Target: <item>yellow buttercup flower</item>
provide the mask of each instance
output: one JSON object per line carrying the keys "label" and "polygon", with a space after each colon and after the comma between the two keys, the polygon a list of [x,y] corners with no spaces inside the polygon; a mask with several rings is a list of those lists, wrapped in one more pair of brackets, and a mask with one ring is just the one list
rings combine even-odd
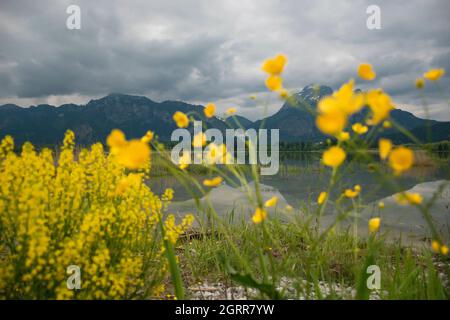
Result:
{"label": "yellow buttercup flower", "polygon": [[392,123],[390,121],[386,120],[383,122],[383,128],[387,129],[392,127]]}
{"label": "yellow buttercup flower", "polygon": [[[361,93],[354,93],[354,80],[352,79],[343,84],[338,91],[337,91],[332,95],[336,100],[336,104],[338,108],[345,112],[347,115],[351,115],[360,111],[364,105],[364,95]],[[322,112],[326,112],[325,110],[321,110]]]}
{"label": "yellow buttercup flower", "polygon": [[276,75],[270,75],[266,80],[265,85],[266,83],[267,88],[272,91],[278,91],[282,89],[282,79],[280,76]]}
{"label": "yellow buttercup flower", "polygon": [[111,131],[111,132],[107,138],[106,142],[110,149],[111,153],[116,154],[119,150],[121,148],[125,146],[127,142],[124,134],[121,130],[115,129]]}
{"label": "yellow buttercup flower", "polygon": [[323,191],[319,194],[317,201],[319,205],[323,204],[325,201],[327,197],[327,192]]}
{"label": "yellow buttercup flower", "polygon": [[441,254],[443,255],[447,255],[449,250],[448,251],[448,247],[444,245],[442,245],[440,249]]}
{"label": "yellow buttercup flower", "polygon": [[364,96],[360,93],[355,93],[353,89],[354,87],[354,81],[352,78],[350,81],[342,85],[339,90],[335,92],[332,96],[327,96],[321,99],[318,104],[318,109],[320,113],[327,113],[332,112],[338,110],[343,112],[348,115],[354,114],[359,111],[363,107],[364,103]]}
{"label": "yellow buttercup flower", "polygon": [[206,179],[203,181],[203,185],[209,187],[215,187],[221,184],[223,180],[222,177],[218,176],[212,179]]}
{"label": "yellow buttercup flower", "polygon": [[118,151],[117,156],[118,163],[130,169],[137,169],[144,168],[148,165],[150,158],[150,148],[147,143],[145,143],[139,140],[131,140],[122,148]]}
{"label": "yellow buttercup flower", "polygon": [[278,201],[278,197],[276,196],[275,196],[271,198],[265,202],[264,206],[267,207],[272,207],[276,205]]}
{"label": "yellow buttercup flower", "polygon": [[320,131],[322,131],[324,134],[333,135],[333,136],[338,135],[343,131],[347,123],[347,118],[346,114],[339,110],[334,110],[317,116],[316,121],[316,125]]}
{"label": "yellow buttercup flower", "polygon": [[149,143],[153,138],[154,137],[154,133],[151,131],[147,131],[147,132],[141,139],[141,141],[145,143]]}
{"label": "yellow buttercup flower", "polygon": [[349,116],[361,110],[364,104],[364,96],[360,93],[356,93],[353,91],[354,81],[350,80],[349,82],[342,85],[340,89],[331,96],[327,96],[321,99],[318,103],[318,108],[319,114],[316,120],[317,127],[324,133],[329,135],[338,136],[344,129],[347,123],[347,120]]}
{"label": "yellow buttercup flower", "polygon": [[350,134],[347,132],[340,132],[337,137],[338,140],[341,141],[346,141],[350,139]]}
{"label": "yellow buttercup flower", "polygon": [[282,73],[287,60],[286,56],[282,54],[278,54],[277,56],[271,59],[268,59],[263,63],[262,70],[266,72],[271,75],[279,75]]}
{"label": "yellow buttercup flower", "polygon": [[339,166],[342,164],[346,157],[346,155],[345,151],[341,148],[337,146],[332,146],[334,147],[331,147],[323,153],[322,162],[326,165],[334,168]]}
{"label": "yellow buttercup flower", "polygon": [[378,208],[380,209],[384,209],[385,207],[385,203],[381,201],[378,203]]}
{"label": "yellow buttercup flower", "polygon": [[126,138],[124,134],[121,130],[115,129],[113,130],[112,130],[110,134],[107,138],[107,145],[112,148],[113,147],[122,147],[126,145]]}
{"label": "yellow buttercup flower", "polygon": [[384,160],[388,157],[390,152],[392,148],[392,144],[391,140],[382,138],[382,139],[379,140],[379,154],[381,159]]}
{"label": "yellow buttercup flower", "polygon": [[184,128],[188,127],[189,123],[189,119],[188,119],[187,115],[180,111],[177,111],[173,116],[173,120],[176,122],[177,126],[181,128]]}
{"label": "yellow buttercup flower", "polygon": [[258,207],[259,208],[256,208],[254,215],[253,214],[252,219],[253,223],[258,224],[265,220],[267,216],[267,212],[263,209]]}
{"label": "yellow buttercup flower", "polygon": [[374,80],[376,76],[376,74],[373,69],[371,64],[365,63],[363,63],[359,65],[358,69],[358,73],[359,77],[365,80]]}
{"label": "yellow buttercup flower", "polygon": [[347,189],[344,191],[344,195],[348,198],[354,198],[358,196],[361,190],[361,187],[359,185],[355,185],[353,190],[351,189]]}
{"label": "yellow buttercup flower", "polygon": [[366,97],[367,103],[372,113],[372,117],[366,122],[370,125],[377,125],[382,121],[389,117],[390,112],[394,107],[389,96],[380,89],[374,89],[376,90],[371,90],[367,93]]}
{"label": "yellow buttercup flower", "polygon": [[360,135],[361,135],[367,132],[368,131],[368,127],[363,125],[360,123],[354,123],[356,124],[352,125],[352,130],[356,133]]}
{"label": "yellow buttercup flower", "polygon": [[228,115],[232,115],[236,113],[237,111],[237,109],[235,108],[229,108],[226,110],[226,114]]}
{"label": "yellow buttercup flower", "polygon": [[432,251],[433,250],[435,253],[439,253],[440,251],[440,244],[437,240],[433,240],[431,244]]}
{"label": "yellow buttercup flower", "polygon": [[370,232],[373,233],[377,232],[379,230],[380,224],[381,221],[379,217],[377,217],[369,220],[368,227]]}
{"label": "yellow buttercup flower", "polygon": [[417,80],[416,78],[415,84],[418,89],[422,89],[425,85],[425,82],[423,78],[418,78]]}
{"label": "yellow buttercup flower", "polygon": [[423,77],[431,81],[436,81],[440,79],[445,73],[445,70],[441,68],[439,69],[432,69],[423,74]]}
{"label": "yellow buttercup flower", "polygon": [[414,205],[418,205],[422,203],[424,201],[423,200],[422,196],[418,193],[414,193],[404,192],[405,193],[401,193],[396,196],[397,203],[401,204],[402,205],[407,205],[409,204]]}
{"label": "yellow buttercup flower", "polygon": [[204,111],[204,113],[207,118],[209,118],[213,117],[215,113],[216,107],[213,103],[209,103],[205,106]]}
{"label": "yellow buttercup flower", "polygon": [[192,144],[195,147],[202,147],[206,145],[207,141],[206,134],[205,134],[202,132],[201,132],[194,136]]}
{"label": "yellow buttercup flower", "polygon": [[414,160],[414,154],[412,150],[408,148],[402,146],[397,148],[392,151],[391,152],[389,156],[389,163],[391,167],[397,175],[398,175],[408,170],[412,167]]}

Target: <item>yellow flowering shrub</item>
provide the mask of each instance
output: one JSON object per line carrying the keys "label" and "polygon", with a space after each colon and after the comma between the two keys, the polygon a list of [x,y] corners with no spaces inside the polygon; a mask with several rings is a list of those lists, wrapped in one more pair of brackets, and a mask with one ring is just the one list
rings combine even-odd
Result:
{"label": "yellow flowering shrub", "polygon": [[[56,158],[49,149],[35,150],[31,143],[25,143],[20,154],[13,153],[14,143],[12,137],[4,137],[0,146],[0,297],[23,299],[106,299],[148,297],[161,293],[162,280],[166,276],[167,264],[164,254],[163,239],[155,231],[173,192],[167,191],[161,198],[154,194],[144,183],[145,169],[140,172],[129,172],[127,167],[141,167],[142,161],[149,161],[147,150],[138,139],[128,143],[120,131],[114,130],[107,140],[112,149],[108,155],[101,144],[95,144],[74,154],[74,134],[70,130],[66,134],[59,154]],[[166,236],[175,241],[181,232],[192,222],[192,217],[185,218],[180,225],[176,225],[173,216],[166,219]],[[81,273],[81,287],[78,291],[68,289],[67,282],[68,278],[67,269],[70,265],[79,266]],[[130,153],[125,160],[120,157],[124,148]]]}

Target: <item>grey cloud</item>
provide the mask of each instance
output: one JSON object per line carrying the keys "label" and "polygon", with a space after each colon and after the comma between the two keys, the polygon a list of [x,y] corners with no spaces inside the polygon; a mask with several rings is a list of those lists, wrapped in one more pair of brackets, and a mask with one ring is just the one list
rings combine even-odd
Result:
{"label": "grey cloud", "polygon": [[[221,1],[194,0],[190,1],[137,0],[131,1],[86,1],[17,0],[0,2],[0,101],[59,101],[82,97],[98,97],[111,92],[120,92],[146,95],[155,100],[167,99],[203,103],[216,100],[221,111],[232,104],[243,114],[255,119],[264,116],[264,107],[253,106],[247,97],[251,94],[265,92],[264,75],[259,68],[263,60],[279,52],[285,53],[290,59],[285,73],[285,85],[294,90],[311,83],[321,83],[336,88],[351,77],[355,78],[357,65],[364,61],[372,63],[378,74],[377,80],[369,84],[356,79],[359,87],[363,88],[383,86],[400,106],[419,115],[420,98],[412,82],[430,67],[444,67],[450,73],[449,2],[445,0],[379,1],[374,2],[363,0],[348,2],[324,1],[285,1],[263,0]],[[441,120],[450,120],[450,113],[443,107],[441,94],[436,86],[427,84],[425,92],[433,105],[432,116]],[[71,3],[81,6],[82,30],[66,30],[66,9]],[[366,7],[371,4],[380,5],[382,30],[369,31],[366,27]],[[448,96],[450,82],[448,73],[439,84]],[[273,98],[267,111],[274,113],[282,103]]]}

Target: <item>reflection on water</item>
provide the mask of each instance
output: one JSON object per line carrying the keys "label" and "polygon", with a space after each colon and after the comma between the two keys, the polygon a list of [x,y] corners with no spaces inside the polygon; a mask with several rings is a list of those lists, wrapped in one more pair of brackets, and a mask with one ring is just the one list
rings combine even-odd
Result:
{"label": "reflection on water", "polygon": [[[362,187],[361,201],[368,206],[361,214],[361,223],[366,224],[371,215],[375,212],[379,215],[376,205],[381,199],[387,205],[381,213],[383,218],[383,226],[387,229],[413,233],[417,236],[424,236],[427,229],[421,216],[416,208],[402,207],[395,203],[393,196],[398,191],[410,190],[421,193],[425,199],[429,198],[442,183],[446,184],[449,179],[446,168],[425,164],[415,167],[406,174],[399,178],[395,186],[385,182],[377,173],[368,171],[366,166],[360,165],[344,166],[342,175],[338,184],[331,194],[331,198],[337,198],[344,189],[359,183]],[[320,153],[281,153],[280,158],[280,169],[277,175],[269,176],[261,176],[261,189],[264,200],[276,195],[279,199],[278,208],[283,208],[288,204],[297,209],[309,203],[314,204],[319,193],[325,189],[329,182],[330,171],[320,166]],[[221,215],[226,215],[233,211],[233,214],[248,217],[252,214],[254,205],[249,202],[242,186],[234,187],[224,184],[209,191],[208,196],[217,212]],[[154,192],[161,193],[168,187],[173,188],[175,192],[175,198],[169,209],[175,213],[183,214],[189,212],[198,213],[194,202],[192,192],[200,197],[200,193],[193,188],[186,189],[173,177],[160,177],[150,179],[149,184]],[[449,192],[448,187],[436,201],[431,211],[436,222],[441,226],[447,225],[450,218],[449,209]],[[333,220],[335,214],[331,210],[325,214],[325,219]],[[269,214],[280,214],[273,210]],[[200,182],[204,177],[198,176]],[[250,182],[250,188],[254,183]]]}
{"label": "reflection on water", "polygon": [[[398,204],[395,200],[395,196],[391,195],[381,200],[385,203],[385,209],[377,213],[382,217],[384,231],[389,231],[389,233],[393,233],[392,231],[400,232],[406,236],[413,235],[417,238],[429,237],[430,235],[426,226],[426,222],[418,208],[409,206],[403,206]],[[409,190],[409,192],[418,192],[424,197],[424,203],[428,202],[433,196],[436,190],[443,186],[442,194],[436,198],[430,211],[433,220],[438,227],[441,234],[448,234],[450,223],[450,186],[448,180],[437,180],[418,184]],[[366,226],[368,221],[374,213],[375,206],[369,206],[361,213],[361,225]]]}

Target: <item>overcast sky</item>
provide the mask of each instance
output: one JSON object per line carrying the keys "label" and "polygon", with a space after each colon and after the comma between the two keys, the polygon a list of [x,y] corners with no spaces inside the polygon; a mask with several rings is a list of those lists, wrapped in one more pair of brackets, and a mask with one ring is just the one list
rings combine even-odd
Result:
{"label": "overcast sky", "polygon": [[[423,116],[421,97],[414,86],[414,80],[430,67],[444,67],[448,72],[440,83],[440,89],[430,84],[425,89],[426,101],[430,106],[432,118],[439,120],[450,120],[450,107],[446,99],[450,98],[450,0],[364,1],[314,1],[238,0],[234,1],[196,0],[126,0],[84,1],[38,0],[0,0],[0,104],[10,102],[25,106],[41,103],[60,104],[70,102],[83,104],[112,92],[145,95],[155,101],[178,100],[195,103],[216,102],[222,112],[229,107],[238,107],[238,113],[254,120],[277,111],[283,103],[274,96],[268,96],[264,87],[264,76],[260,66],[263,60],[278,53],[285,53],[289,60],[285,73],[285,86],[294,91],[312,83],[328,85],[336,89],[343,82],[356,75],[358,63],[370,62],[378,74],[377,80],[369,85],[383,88],[392,95],[398,107]],[[71,3],[81,7],[81,30],[68,30],[66,26],[66,9]],[[381,30],[368,30],[366,9],[372,3],[381,8]],[[365,89],[368,85],[357,79],[358,87]],[[257,101],[248,99],[253,93],[259,97]]]}

